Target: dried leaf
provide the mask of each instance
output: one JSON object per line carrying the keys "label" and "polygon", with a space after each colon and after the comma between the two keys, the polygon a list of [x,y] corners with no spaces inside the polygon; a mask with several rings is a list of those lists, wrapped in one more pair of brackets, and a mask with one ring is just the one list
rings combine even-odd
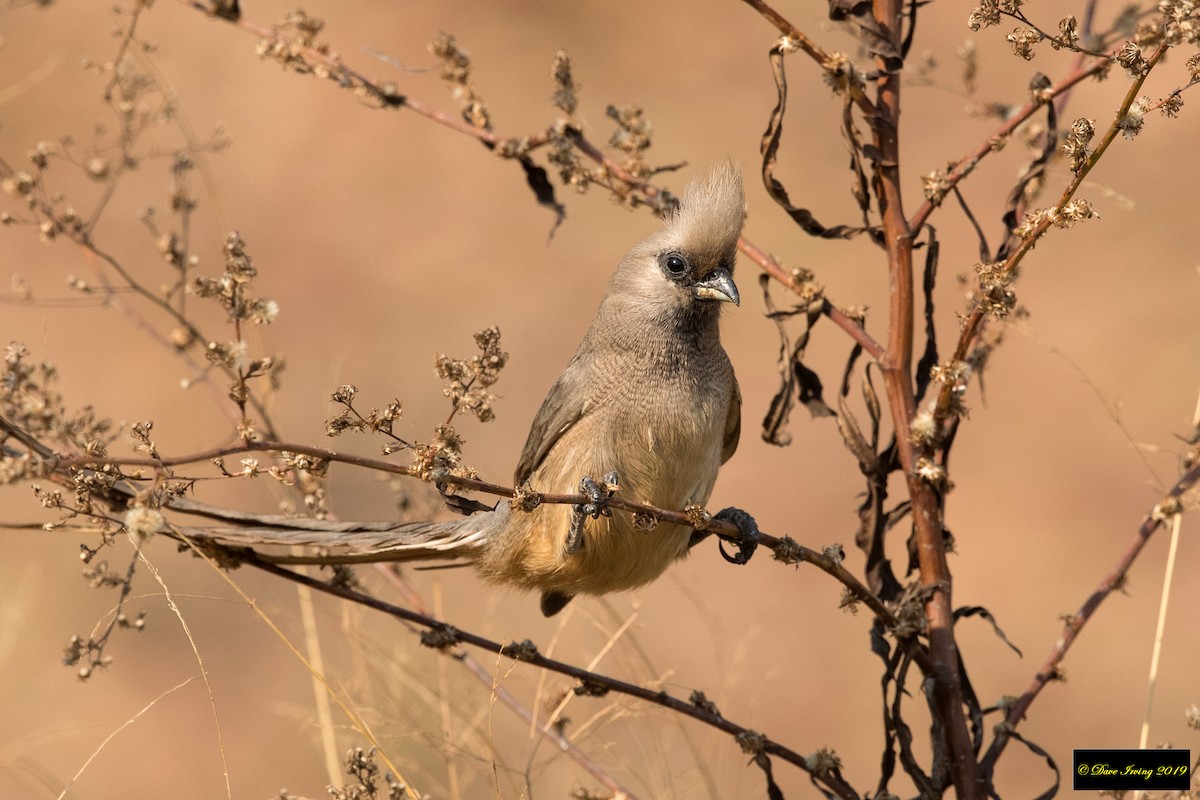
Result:
{"label": "dried leaf", "polygon": [[1045,106],[1047,111],[1046,130],[1043,135],[1043,148],[1028,166],[1009,194],[1006,205],[1006,210],[1002,218],[1005,230],[1005,237],[995,257],[990,261],[1004,261],[1021,240],[1013,233],[1024,217],[1025,193],[1028,186],[1042,177],[1051,158],[1057,151],[1058,144],[1057,127],[1057,113],[1053,102],[1047,102]]}
{"label": "dried leaf", "polygon": [[[936,237],[936,230],[931,226],[926,226],[928,237],[923,276],[923,304],[925,347],[917,365],[915,378],[916,402],[920,402],[924,396],[932,378],[932,370],[938,363],[938,353],[935,318],[934,291],[936,286],[938,261],[940,250],[940,245]],[[948,453],[948,442],[946,446]]]}
{"label": "dried leaf", "polygon": [[[806,307],[797,306],[785,311],[778,311],[769,293],[770,279],[765,273],[758,278],[768,312],[767,317],[775,322],[780,335],[780,346],[778,360],[781,379],[780,388],[773,398],[763,421],[763,440],[778,446],[785,446],[792,441],[786,430],[792,407],[797,399],[806,405],[814,416],[833,415],[823,399],[823,387],[819,377],[801,362],[814,325],[821,316],[822,303],[818,301]],[[795,343],[791,342],[785,323],[790,317],[805,315],[805,329]]]}
{"label": "dried leaf", "polygon": [[781,138],[787,98],[787,84],[783,64],[784,54],[779,44],[769,50],[769,57],[777,91],[777,103],[770,116],[767,128],[763,135],[760,150],[763,157],[762,174],[764,185],[772,199],[785,210],[795,223],[810,235],[822,238],[836,238],[849,239],[867,231],[867,228],[839,225],[827,228],[818,222],[810,211],[793,205],[784,186],[774,175],[777,158],[777,153]]}

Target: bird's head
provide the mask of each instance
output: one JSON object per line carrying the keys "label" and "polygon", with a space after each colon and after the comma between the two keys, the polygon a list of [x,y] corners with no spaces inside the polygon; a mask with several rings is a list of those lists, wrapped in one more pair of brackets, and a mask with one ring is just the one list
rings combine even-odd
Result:
{"label": "bird's head", "polygon": [[707,177],[692,180],[685,189],[678,208],[666,221],[664,227],[632,248],[614,274],[609,297],[620,302],[624,311],[636,310],[659,319],[685,320],[717,318],[722,302],[741,303],[733,275],[736,245],[743,226],[745,203],[741,176],[730,160],[716,164]]}

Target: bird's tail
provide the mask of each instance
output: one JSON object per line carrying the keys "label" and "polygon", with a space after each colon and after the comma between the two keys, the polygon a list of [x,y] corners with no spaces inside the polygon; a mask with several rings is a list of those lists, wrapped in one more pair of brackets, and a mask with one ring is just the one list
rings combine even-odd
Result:
{"label": "bird's tail", "polygon": [[[258,516],[244,524],[218,527],[172,528],[172,534],[201,544],[208,543],[230,547],[253,547],[262,557],[275,563],[330,564],[422,560],[475,561],[494,525],[486,512],[465,519],[445,522],[337,522],[321,520]],[[312,554],[278,554],[263,552],[260,547],[295,546],[320,549]]]}

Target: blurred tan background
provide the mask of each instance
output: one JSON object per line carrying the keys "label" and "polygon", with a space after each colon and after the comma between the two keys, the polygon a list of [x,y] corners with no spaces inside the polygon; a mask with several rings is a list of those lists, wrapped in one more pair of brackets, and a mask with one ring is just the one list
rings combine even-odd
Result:
{"label": "blurred tan background", "polygon": [[[280,302],[279,321],[255,334],[255,348],[288,361],[273,411],[287,439],[377,454],[379,441],[323,438],[333,388],[354,382],[364,406],[402,400],[401,436],[425,439],[449,409],[432,368],[435,354],[471,355],[473,331],[498,324],[511,360],[498,385],[497,419],[486,426],[462,420],[468,458],[488,480],[507,482],[536,406],[573,351],[617,259],[657,223],[615,206],[604,193],[559,191],[569,217],[548,242],[553,217],[534,204],[516,165],[409,112],[377,112],[327,82],[287,73],[254,55],[254,37],[166,0],[142,17],[139,33],[159,46],[149,57],[200,139],[222,121],[233,146],[206,161],[193,235],[203,274],[218,274],[225,231],[240,230],[260,271],[256,291]],[[1046,238],[1026,262],[1017,297],[1032,313],[997,352],[955,445],[948,516],[959,550],[952,558],[956,605],[986,605],[1025,657],[1016,657],[977,619],[960,624],[960,643],[983,703],[1022,692],[1060,632],[1059,614],[1076,609],[1132,539],[1139,521],[1173,479],[1200,385],[1196,115],[1188,94],[1180,120],[1151,116],[1141,137],[1117,142],[1082,191],[1102,218]],[[198,660],[153,578],[141,569],[130,610],[147,609],[147,631],[115,635],[112,666],[84,685],[58,659],[71,633],[87,634],[110,610],[113,594],[88,589],[79,575],[79,534],[5,530],[0,572],[0,797],[54,798],[86,764],[68,797],[224,797],[223,746],[234,797],[324,796],[327,782],[306,669],[211,568],[159,541],[147,549],[188,623],[212,685],[210,698],[197,676]],[[869,305],[871,331],[883,336],[887,288],[881,260],[870,244],[815,241],[791,226],[757,182],[757,145],[775,98],[766,57],[774,29],[734,0],[586,3],[318,2],[304,7],[329,23],[324,37],[351,65],[451,114],[457,107],[434,73],[400,73],[362,48],[384,52],[411,68],[434,65],[424,46],[440,29],[457,35],[499,133],[522,135],[552,123],[550,64],[560,47],[574,57],[582,126],[594,142],[608,139],[607,104],[638,103],[654,124],[653,162],[689,164],[661,180],[673,187],[727,155],[744,165],[749,197],[748,237],[789,264],[813,269],[835,303]],[[413,582],[454,624],[502,641],[532,638],[543,651],[586,666],[633,617],[596,669],[683,695],[702,688],[726,715],[804,753],[829,746],[858,790],[874,792],[881,746],[879,662],[868,650],[869,615],[837,611],[840,588],[815,570],[784,568],[762,555],[746,568],[729,567],[708,544],[645,591],[576,603],[560,619],[542,620],[533,598],[481,586],[469,570],[414,574]],[[420,647],[413,633],[381,616],[318,597],[316,609],[329,683],[356,708],[415,787],[435,797],[557,797],[598,784],[520,723],[454,663]],[[790,448],[763,444],[758,425],[776,388],[776,332],[763,313],[754,267],[741,263],[742,307],[727,314],[724,335],[745,395],[742,446],[720,477],[710,508],[735,504],[754,513],[763,529],[815,547],[844,543],[853,570],[863,563],[853,544],[860,477],[830,421],[794,413]],[[188,369],[110,308],[5,303],[0,309],[0,342],[19,341],[60,368],[67,401],[128,422],[152,419],[160,451],[177,455],[222,444],[231,431],[211,392],[179,389]],[[1065,662],[1069,683],[1048,687],[1021,731],[1059,761],[1069,791],[1071,748],[1137,746],[1167,540],[1157,535],[1135,567],[1126,595],[1107,602]],[[112,60],[118,44],[107,3],[60,3],[0,10],[0,155],[16,167],[37,142],[74,134],[82,153],[92,140],[104,80],[78,64]],[[999,29],[970,34],[964,4],[923,9],[915,48],[939,59],[931,84],[905,90],[902,138],[910,214],[920,200],[920,176],[973,149],[997,124],[965,113],[985,101],[1023,102],[1033,69],[1060,77],[1073,57],[1045,49],[1031,65],[1011,57]],[[762,798],[763,778],[729,738],[639,703],[613,697],[571,701],[567,732],[640,797]],[[789,61],[791,99],[779,170],[794,198],[828,224],[854,221],[836,100],[799,55]],[[1200,749],[1183,713],[1200,699],[1196,522],[1185,520],[1149,740]],[[168,159],[157,158],[122,179],[96,237],[152,287],[171,278],[136,213],[152,204],[165,227]],[[45,247],[27,227],[0,230],[0,272],[23,278],[41,302],[67,297],[66,276],[95,277],[79,250],[64,241]],[[976,240],[952,202],[932,218],[943,243],[938,311],[945,353],[964,299],[953,278],[976,264]],[[994,245],[1004,197],[1027,156],[1015,141],[963,187]],[[377,479],[335,466],[329,504],[343,518],[392,518],[394,491]],[[231,576],[297,645],[304,644],[295,588],[247,569]],[[545,711],[570,683],[481,655],[505,686]],[[1052,780],[1038,761],[1014,744],[1001,762],[997,785],[1005,798],[1033,797]],[[1106,83],[1081,86],[1066,113],[1107,123],[1127,82],[1116,70]],[[275,508],[280,494],[264,480],[200,487],[200,497],[262,511]],[[833,392],[849,343],[831,325],[820,325],[809,355]],[[820,3],[779,7],[828,49],[855,51],[853,38],[822,20]],[[26,486],[0,493],[0,520],[17,524],[48,519]],[[983,56],[977,98],[964,97],[954,50],[970,35]],[[89,209],[100,191],[60,163],[48,175],[78,208]],[[1172,57],[1147,88],[1157,98],[1184,81],[1183,58]],[[777,762],[776,773],[788,798],[817,796],[800,771]],[[245,17],[266,26],[282,18],[286,4],[248,2]],[[335,709],[339,752],[365,742]],[[927,734],[917,686],[907,714],[919,741]],[[166,125],[146,142],[177,149],[177,129]],[[360,575],[385,598],[395,597],[369,568]],[[1066,179],[1060,163],[1048,177],[1055,196]],[[210,311],[205,328],[230,335]]]}

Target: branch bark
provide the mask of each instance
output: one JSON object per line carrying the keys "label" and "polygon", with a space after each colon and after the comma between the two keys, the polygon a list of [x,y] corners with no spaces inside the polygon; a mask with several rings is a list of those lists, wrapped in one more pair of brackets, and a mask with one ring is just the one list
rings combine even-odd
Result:
{"label": "branch bark", "polygon": [[[912,237],[903,208],[900,178],[899,126],[901,91],[901,71],[889,69],[884,57],[877,57],[875,115],[870,121],[879,156],[875,163],[875,189],[882,217],[890,287],[889,337],[882,367],[899,456],[911,500],[921,586],[927,591],[925,610],[931,667],[929,673],[931,708],[945,736],[949,760],[948,769],[960,800],[976,800],[984,790],[963,711],[963,697],[959,677],[959,659],[953,628],[952,581],[946,557],[940,501],[932,485],[917,473],[914,449],[908,439],[915,408],[912,368],[914,316]],[[874,21],[899,51],[903,0],[873,0]]]}

